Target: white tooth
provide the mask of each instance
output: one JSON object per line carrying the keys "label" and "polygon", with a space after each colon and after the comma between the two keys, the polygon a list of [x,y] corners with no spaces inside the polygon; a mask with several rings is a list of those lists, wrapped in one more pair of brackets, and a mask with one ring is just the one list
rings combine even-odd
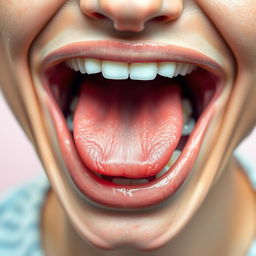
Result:
{"label": "white tooth", "polygon": [[126,178],[128,179],[122,178],[113,178],[112,182],[116,184],[123,185],[131,185],[131,179]]}
{"label": "white tooth", "polygon": [[78,63],[79,69],[82,74],[85,74],[86,73],[85,64],[85,60],[83,59],[78,59]]}
{"label": "white tooth", "polygon": [[177,63],[176,65],[176,69],[174,75],[174,77],[178,76],[182,70],[184,65],[184,63]]}
{"label": "white tooth", "polygon": [[189,66],[189,64],[184,64],[180,72],[181,75],[183,76],[187,75],[188,71],[187,73]]}
{"label": "white tooth", "polygon": [[175,150],[172,155],[169,161],[166,165],[161,171],[161,172],[156,175],[156,178],[158,178],[165,174],[171,167],[176,161],[180,155],[181,153],[181,151],[179,150]]}
{"label": "white tooth", "polygon": [[158,178],[164,175],[169,169],[169,167],[165,166],[156,176],[156,178]]}
{"label": "white tooth", "polygon": [[173,78],[174,72],[175,72],[175,68],[176,64],[171,62],[162,62],[158,64],[158,74],[165,77]]}
{"label": "white tooth", "polygon": [[79,71],[79,67],[78,60],[76,59],[72,59],[72,64],[73,68],[75,71]]}
{"label": "white tooth", "polygon": [[148,179],[131,179],[131,185],[139,185],[148,183]]}
{"label": "white tooth", "polygon": [[85,62],[85,68],[87,73],[90,74],[100,73],[102,69],[102,62],[101,60],[93,59],[86,59]]}
{"label": "white tooth", "polygon": [[102,73],[105,78],[110,79],[127,79],[129,76],[129,64],[124,62],[102,61]]}
{"label": "white tooth", "polygon": [[191,104],[189,100],[187,99],[183,99],[182,102],[183,116],[183,120],[184,118],[183,122],[186,123],[187,119],[191,116],[193,112]]}
{"label": "white tooth", "polygon": [[184,125],[183,127],[182,134],[184,136],[190,135],[194,128],[195,125],[195,121],[191,116]]}
{"label": "white tooth", "polygon": [[134,80],[154,80],[157,74],[157,63],[131,63],[130,66],[130,78]]}
{"label": "white tooth", "polygon": [[170,160],[167,165],[169,167],[171,167],[176,161],[179,157],[181,153],[181,151],[179,150],[175,150],[172,155]]}

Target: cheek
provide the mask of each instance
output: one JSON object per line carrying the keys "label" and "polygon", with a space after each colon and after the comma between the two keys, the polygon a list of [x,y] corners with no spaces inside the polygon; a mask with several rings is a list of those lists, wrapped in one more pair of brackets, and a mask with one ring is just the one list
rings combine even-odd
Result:
{"label": "cheek", "polygon": [[232,50],[236,56],[236,58],[248,67],[256,66],[256,32],[255,34],[256,28],[256,11],[255,0],[198,0],[196,1],[201,8],[213,22]]}
{"label": "cheek", "polygon": [[10,49],[12,53],[23,53],[27,51],[30,45],[33,40],[43,27],[58,10],[66,1],[64,0],[45,0],[41,1],[35,0],[0,0],[0,28],[1,40],[6,42],[0,42],[7,44]]}

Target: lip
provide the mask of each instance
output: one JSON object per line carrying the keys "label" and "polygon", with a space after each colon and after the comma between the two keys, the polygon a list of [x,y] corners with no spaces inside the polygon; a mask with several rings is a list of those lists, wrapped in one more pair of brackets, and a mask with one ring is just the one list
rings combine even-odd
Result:
{"label": "lip", "polygon": [[43,71],[66,60],[73,58],[93,58],[105,60],[133,63],[136,62],[161,62],[165,61],[182,62],[193,64],[203,68],[222,78],[226,76],[224,69],[218,62],[202,53],[191,49],[182,47],[176,45],[162,44],[149,42],[133,43],[105,40],[98,41],[78,42],[68,44],[53,51],[42,60],[41,71]]}
{"label": "lip", "polygon": [[[78,42],[67,45],[52,52],[43,59],[40,70],[42,84],[47,93],[46,102],[54,123],[63,157],[68,168],[73,181],[81,193],[88,199],[100,206],[104,206],[121,209],[133,209],[144,208],[156,205],[173,195],[182,185],[188,176],[196,160],[206,131],[211,119],[214,114],[214,109],[224,87],[225,75],[224,69],[216,61],[201,53],[190,49],[172,45],[149,43],[128,43],[109,41],[91,41],[89,42]],[[49,91],[49,86],[45,78],[45,71],[49,68],[71,58],[93,58],[116,61],[135,62],[156,62],[163,61],[184,62],[193,64],[203,68],[216,75],[220,80],[214,95],[210,102],[199,118],[194,129],[189,138],[180,156],[176,162],[165,175],[151,182],[141,185],[120,185],[101,179],[82,164],[76,149],[72,138],[60,109]]]}

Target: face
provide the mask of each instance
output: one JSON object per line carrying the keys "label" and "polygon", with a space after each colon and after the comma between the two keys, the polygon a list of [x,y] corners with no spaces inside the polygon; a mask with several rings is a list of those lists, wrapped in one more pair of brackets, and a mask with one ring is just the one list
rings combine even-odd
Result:
{"label": "face", "polygon": [[[0,5],[0,81],[2,89],[11,107],[36,149],[44,165],[52,186],[63,206],[71,222],[82,238],[99,247],[112,249],[126,245],[140,249],[151,249],[161,246],[171,240],[190,220],[223,170],[234,148],[253,127],[256,117],[253,103],[256,99],[255,81],[256,57],[255,17],[256,11],[254,0],[156,0],[142,1],[130,0],[127,6],[126,1],[100,0],[47,0],[43,1],[29,0],[1,0]],[[169,162],[172,155],[174,164]]]}

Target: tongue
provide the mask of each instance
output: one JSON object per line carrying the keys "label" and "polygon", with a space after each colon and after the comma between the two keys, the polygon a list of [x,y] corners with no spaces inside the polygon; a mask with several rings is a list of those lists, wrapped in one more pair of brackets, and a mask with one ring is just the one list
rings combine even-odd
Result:
{"label": "tongue", "polygon": [[181,135],[183,124],[181,100],[181,92],[178,84],[168,79],[158,79],[148,82],[125,80],[117,81],[94,77],[86,79],[82,86],[74,116],[74,138],[78,152],[83,162],[87,167],[96,172],[104,175],[115,176],[120,176],[132,178],[141,178],[155,175],[162,169],[169,160],[179,141]]}

